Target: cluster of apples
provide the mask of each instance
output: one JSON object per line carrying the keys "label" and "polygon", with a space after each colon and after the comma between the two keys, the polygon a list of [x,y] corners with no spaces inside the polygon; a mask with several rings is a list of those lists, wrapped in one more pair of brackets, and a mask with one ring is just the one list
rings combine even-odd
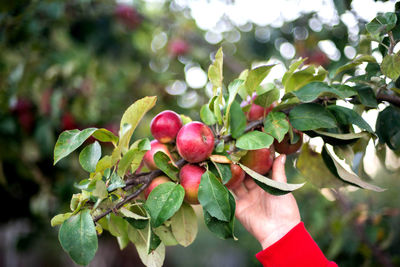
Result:
{"label": "cluster of apples", "polygon": [[[212,130],[202,122],[194,121],[183,125],[181,118],[178,114],[173,111],[167,110],[160,113],[153,118],[151,122],[150,129],[155,140],[151,141],[151,148],[144,156],[143,161],[149,170],[158,170],[153,158],[155,153],[161,151],[166,154],[173,160],[173,158],[166,144],[175,143],[178,152],[181,157],[188,162],[180,170],[179,175],[180,183],[185,191],[185,201],[190,204],[199,204],[198,197],[198,190],[202,176],[206,169],[199,164],[209,158],[214,150],[215,140]],[[290,139],[288,134],[281,143],[276,142],[268,148],[253,150],[249,150],[246,155],[241,158],[240,162],[256,172],[262,175],[266,174],[271,168],[274,160],[275,150],[281,153],[289,154],[297,151],[302,143],[302,138],[295,144],[290,144]],[[228,189],[233,189],[240,185],[247,175],[238,164],[231,163],[230,167],[232,175],[231,179],[225,184]],[[249,121],[259,119],[272,110],[273,106],[266,109],[262,107],[253,104],[247,115]],[[144,192],[146,198],[155,187],[170,180],[166,175],[155,177]],[[252,114],[249,119],[249,114]]]}

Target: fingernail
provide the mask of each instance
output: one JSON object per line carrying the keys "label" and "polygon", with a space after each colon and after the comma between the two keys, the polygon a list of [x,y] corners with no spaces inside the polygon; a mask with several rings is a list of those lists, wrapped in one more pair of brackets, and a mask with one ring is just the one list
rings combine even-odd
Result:
{"label": "fingernail", "polygon": [[284,154],[281,155],[281,160],[282,164],[284,164],[286,160],[286,155]]}

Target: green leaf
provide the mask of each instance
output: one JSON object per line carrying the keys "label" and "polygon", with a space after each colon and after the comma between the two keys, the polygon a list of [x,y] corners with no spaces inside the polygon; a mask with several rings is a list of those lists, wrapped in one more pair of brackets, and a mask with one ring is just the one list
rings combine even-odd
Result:
{"label": "green leaf", "polygon": [[98,246],[97,234],[93,220],[88,209],[86,209],[73,216],[72,216],[61,225],[59,232],[59,239],[60,243],[63,248],[77,264],[86,265],[90,263],[94,256],[97,250]]}
{"label": "green leaf", "polygon": [[222,104],[223,97],[221,93],[215,100],[214,103],[214,109],[213,109],[215,117],[216,117],[218,124],[222,125],[222,118],[220,104]]}
{"label": "green leaf", "polygon": [[359,99],[362,104],[368,107],[377,108],[378,106],[377,100],[374,92],[371,87],[366,86],[364,87],[355,87],[356,91],[357,89]]}
{"label": "green leaf", "polygon": [[81,131],[76,129],[72,130],[65,131],[61,133],[56,143],[54,150],[54,165],[60,160],[65,157],[67,156],[75,150],[87,140],[97,129],[95,128],[88,128],[86,129]]}
{"label": "green leaf", "polygon": [[370,133],[366,132],[354,133],[350,133],[342,134],[326,132],[315,130],[314,131],[314,132],[321,136],[321,135],[324,136],[332,137],[336,139],[345,140],[349,140],[363,138],[368,138],[370,137]]}
{"label": "green leaf", "polygon": [[327,74],[327,72],[324,68],[320,67],[316,68],[315,66],[308,66],[306,68],[293,73],[284,81],[286,82],[282,82],[285,88],[285,93],[287,93],[295,91],[309,83],[313,81],[320,81],[322,82],[325,78]]}
{"label": "green leaf", "polygon": [[[230,164],[223,164],[212,161],[212,162],[215,167],[217,177],[220,177],[222,180],[223,184],[225,184],[231,179],[232,175],[230,167]],[[214,173],[215,175],[215,172]]]}
{"label": "green leaf", "polygon": [[289,116],[289,120],[292,126],[300,131],[311,130],[322,128],[333,128],[337,127],[335,119],[323,106],[313,103],[307,103],[305,104],[301,104],[295,107],[290,111]]}
{"label": "green leaf", "polygon": [[99,160],[101,156],[101,147],[97,141],[95,141],[95,142],[85,147],[81,152],[79,156],[79,161],[83,169],[89,172],[94,172],[96,168],[97,163]]}
{"label": "green leaf", "polygon": [[337,89],[329,86],[325,83],[321,82],[312,82],[291,93],[296,96],[302,102],[311,102],[318,98],[319,97],[324,96],[333,97],[341,99],[344,99],[357,94],[356,93],[355,91],[346,91]]}
{"label": "green leaf", "polygon": [[223,74],[223,55],[222,46],[217,52],[215,56],[215,59],[212,65],[209,66],[208,73],[208,77],[210,81],[213,86],[213,94],[215,95],[217,94],[217,90],[218,88],[222,88]]}
{"label": "green leaf", "polygon": [[122,188],[126,185],[124,181],[119,175],[114,172],[111,176],[110,179],[110,183],[107,189],[110,192],[118,188]]}
{"label": "green leaf", "polygon": [[305,178],[318,188],[338,188],[345,185],[342,181],[337,179],[327,167],[320,153],[315,152],[309,147],[308,143],[304,143],[302,147],[301,152],[297,160],[296,165],[297,168]]}
{"label": "green leaf", "polygon": [[272,194],[277,195],[283,195],[291,192],[303,186],[305,184],[292,184],[279,182],[268,178],[262,175],[261,175],[242,164],[240,162],[239,164],[240,166],[246,173],[259,182],[263,184],[263,189]]}
{"label": "green leaf", "polygon": [[263,132],[257,131],[252,131],[243,135],[237,139],[236,143],[236,147],[246,150],[254,150],[264,148],[268,148],[273,142],[273,137]]}
{"label": "green leaf", "polygon": [[254,103],[263,107],[268,107],[274,103],[275,101],[279,100],[280,94],[280,92],[278,88],[276,88],[274,84],[270,83],[265,86],[266,87],[261,87],[261,86],[257,88],[257,96],[255,100],[254,99]]}
{"label": "green leaf", "polygon": [[201,179],[198,192],[198,198],[200,203],[206,211],[210,213],[211,216],[215,217],[220,220],[225,221],[230,221],[231,211],[229,201],[229,193],[226,187],[222,185],[212,172],[207,171],[202,175]]}
{"label": "green leaf", "polygon": [[110,131],[104,128],[102,128],[97,130],[93,133],[93,137],[102,142],[112,142],[115,146],[118,142],[119,138],[116,136]]}
{"label": "green leaf", "polygon": [[297,61],[296,61],[290,65],[288,70],[285,73],[282,78],[282,84],[285,85],[296,70],[303,64],[306,59],[307,58],[301,58]]}
{"label": "green leaf", "polygon": [[125,207],[121,207],[123,208],[120,208],[119,212],[124,216],[130,218],[132,218],[136,220],[148,220],[148,218],[140,215],[133,212],[127,208]]}
{"label": "green leaf", "polygon": [[289,130],[289,123],[285,114],[281,112],[270,112],[264,122],[264,132],[272,136],[280,142],[281,142],[286,134]]}
{"label": "green leaf", "polygon": [[149,253],[148,252],[149,230],[149,226],[142,230],[139,230],[132,227],[128,227],[128,236],[130,241],[135,244],[137,250],[140,258],[144,265],[150,267],[162,267],[165,257],[165,246],[161,243],[156,249]]}
{"label": "green leaf", "polygon": [[147,251],[147,253],[151,253],[153,251],[160,245],[161,241],[161,239],[156,235],[152,229],[152,228],[149,227],[148,230],[149,231],[148,234]]}
{"label": "green leaf", "polygon": [[185,125],[192,121],[192,119],[190,117],[183,114],[180,114],[180,115],[183,125]]}
{"label": "green leaf", "polygon": [[99,160],[96,166],[96,172],[102,172],[108,169],[112,166],[111,161],[111,156],[107,155],[105,156]]}
{"label": "green leaf", "polygon": [[381,69],[382,73],[393,80],[396,80],[400,75],[400,52],[395,53],[397,54],[389,54],[384,57],[381,65]]}
{"label": "green leaf", "polygon": [[[171,228],[164,225],[162,225],[158,227],[153,229],[154,233],[161,239],[162,243],[166,246],[174,246],[179,244],[172,232]],[[185,204],[184,202],[183,205]]]}
{"label": "green leaf", "polygon": [[341,125],[347,125],[352,124],[356,125],[361,129],[365,130],[371,133],[373,133],[373,131],[370,125],[356,112],[355,111],[345,107],[335,105],[331,105],[327,107],[328,111],[332,113],[335,117],[337,122]]}
{"label": "green leaf", "polygon": [[381,14],[376,17],[370,22],[366,24],[366,27],[367,31],[374,35],[387,33],[388,32],[393,29],[396,25],[397,18],[395,13],[391,12],[386,12],[388,13]]}
{"label": "green leaf", "polygon": [[247,78],[245,82],[245,85],[248,95],[252,95],[252,93],[256,91],[257,88],[266,77],[275,65],[268,65],[264,66],[258,67],[249,71]]}
{"label": "green leaf", "polygon": [[123,156],[119,162],[117,172],[118,176],[119,176],[123,177],[127,171],[130,166],[131,166],[133,161],[138,162],[140,163],[146,152],[147,151],[142,151],[137,148],[132,148]]}
{"label": "green leaf", "polygon": [[96,186],[92,193],[93,195],[94,196],[99,198],[102,199],[106,198],[108,195],[108,193],[106,185],[102,180],[98,180],[96,183]]}
{"label": "green leaf", "polygon": [[71,212],[67,212],[69,213],[59,214],[55,216],[51,219],[51,226],[54,227],[54,226],[62,224],[65,220],[69,219],[73,213]]}
{"label": "green leaf", "polygon": [[230,125],[230,129],[232,137],[236,139],[242,135],[244,133],[246,125],[246,117],[244,113],[241,108],[239,103],[235,101],[233,101],[231,107],[230,113],[229,115]]}
{"label": "green leaf", "polygon": [[229,84],[228,89],[229,94],[228,101],[226,104],[225,121],[225,127],[228,128],[229,128],[230,118],[230,110],[233,102],[234,102],[237,95],[239,91],[244,85],[244,80],[236,79],[234,81]]}
{"label": "green leaf", "polygon": [[152,227],[157,227],[164,223],[167,220],[172,217],[182,204],[185,195],[185,191],[181,185],[171,182],[167,182],[159,185],[151,191],[146,201],[145,206],[151,218],[151,223]]}
{"label": "green leaf", "polygon": [[336,76],[340,73],[354,68],[360,65],[364,62],[376,63],[376,59],[373,56],[369,55],[360,55],[349,63],[342,66],[341,66],[336,70],[335,75]]}
{"label": "green leaf", "polygon": [[179,169],[173,164],[171,159],[168,155],[161,151],[156,152],[153,157],[156,165],[156,166],[170,178],[174,181],[178,181],[178,179]]}
{"label": "green leaf", "polygon": [[132,135],[135,129],[140,121],[147,112],[155,105],[157,99],[156,95],[151,97],[145,97],[138,100],[129,107],[125,112],[122,117],[120,124],[120,132],[119,134],[120,138],[118,146],[121,151],[128,150],[129,143]]}
{"label": "green leaf", "polygon": [[234,217],[235,219],[234,213],[236,206],[235,200],[231,193],[229,191],[229,202],[232,212],[231,218],[229,222],[218,220],[217,218],[213,217],[205,210],[203,210],[205,223],[208,229],[222,239],[233,238],[235,238],[233,228],[234,230]]}
{"label": "green leaf", "polygon": [[192,206],[184,202],[181,207],[171,219],[171,226],[172,232],[179,244],[185,247],[189,246],[195,239],[198,231],[197,217]]}
{"label": "green leaf", "polygon": [[360,179],[356,174],[352,172],[350,168],[347,168],[350,170],[347,170],[335,159],[333,149],[330,145],[325,145],[324,150],[325,148],[325,151],[332,161],[336,169],[338,177],[347,183],[354,185],[361,188],[370,190],[378,192],[381,192],[385,190],[377,186],[368,183]]}
{"label": "green leaf", "polygon": [[392,106],[387,106],[384,110],[380,112],[377,118],[376,125],[376,132],[379,138],[380,143],[386,143],[390,149],[395,150],[400,149],[400,142],[398,142],[398,139],[400,131],[400,109]]}
{"label": "green leaf", "polygon": [[214,114],[210,109],[208,105],[209,104],[204,104],[206,105],[203,105],[200,111],[200,117],[203,122],[208,125],[213,125],[217,123],[217,120]]}

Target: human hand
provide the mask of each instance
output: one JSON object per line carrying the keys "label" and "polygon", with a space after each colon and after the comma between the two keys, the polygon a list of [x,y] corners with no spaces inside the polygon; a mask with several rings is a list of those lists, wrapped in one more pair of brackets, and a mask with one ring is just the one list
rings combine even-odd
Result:
{"label": "human hand", "polygon": [[[291,193],[286,195],[276,196],[270,194],[266,192],[261,188],[250,178],[246,178],[242,184],[233,190],[236,196],[236,210],[235,214],[237,218],[242,224],[260,243],[263,249],[268,247],[280,239],[290,231],[295,226],[300,222],[300,213],[295,199]],[[286,182],[285,167],[284,167],[286,156],[282,154],[274,160],[272,171],[272,179],[281,182]]]}

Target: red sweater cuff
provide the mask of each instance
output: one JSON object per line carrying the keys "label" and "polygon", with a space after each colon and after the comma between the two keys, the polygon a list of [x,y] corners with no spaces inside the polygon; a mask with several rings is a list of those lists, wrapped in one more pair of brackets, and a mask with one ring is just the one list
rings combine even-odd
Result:
{"label": "red sweater cuff", "polygon": [[257,259],[265,266],[272,267],[296,266],[297,267],[307,266],[322,267],[332,267],[337,266],[334,262],[330,262],[327,260],[318,246],[309,234],[305,228],[303,222],[301,222],[290,230],[286,235],[266,249],[256,254]]}

